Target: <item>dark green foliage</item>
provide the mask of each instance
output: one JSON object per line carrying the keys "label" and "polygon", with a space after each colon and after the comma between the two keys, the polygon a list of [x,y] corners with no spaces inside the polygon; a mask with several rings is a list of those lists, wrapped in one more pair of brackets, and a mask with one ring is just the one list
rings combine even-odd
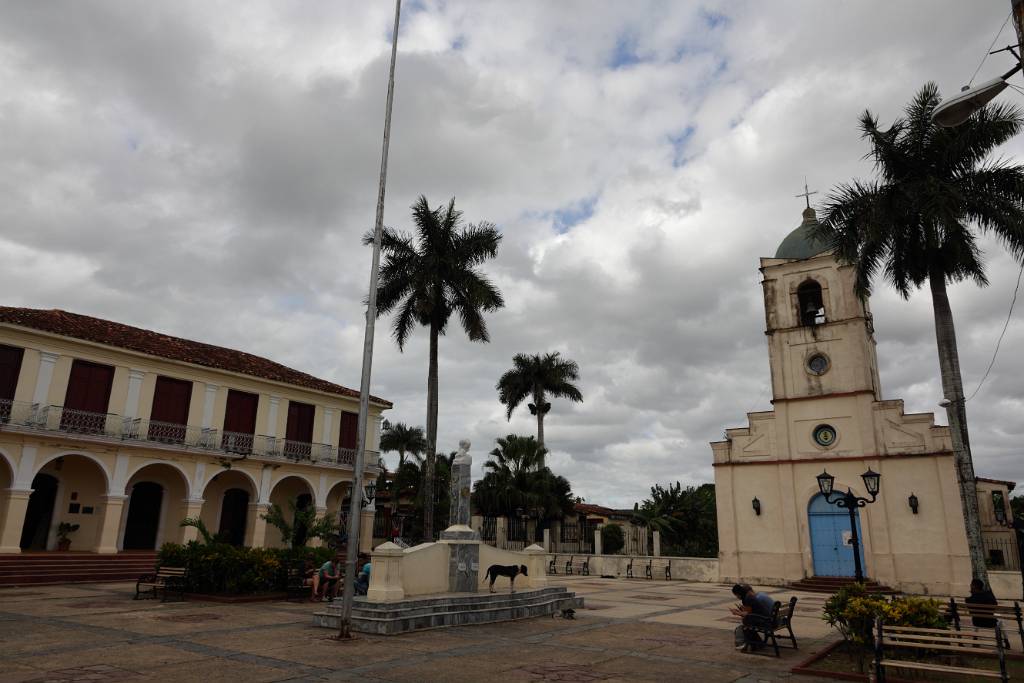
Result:
{"label": "dark green foliage", "polygon": [[159,565],[174,567],[186,567],[188,571],[187,591],[197,593],[239,595],[268,592],[283,591],[286,586],[288,567],[304,561],[310,566],[319,566],[334,554],[327,548],[290,548],[286,549],[238,547],[223,543],[204,544],[196,541],[184,545],[170,543],[164,544],[158,552],[157,561]]}
{"label": "dark green foliage", "polygon": [[939,600],[910,596],[893,596],[888,599],[879,594],[868,592],[863,584],[855,583],[841,589],[829,598],[823,610],[823,618],[831,627],[838,629],[845,639],[863,647],[870,647],[873,641],[872,630],[875,618],[881,616],[886,625],[948,630],[948,624],[943,615],[943,605]]}
{"label": "dark green foliage", "polygon": [[480,515],[514,517],[519,511],[534,512],[539,520],[559,519],[573,511],[573,498],[569,481],[543,465],[545,451],[533,436],[525,437],[511,434],[496,440],[497,446],[491,453],[491,458],[485,465],[485,476],[475,483],[472,498],[472,506]]}
{"label": "dark green foliage", "polygon": [[716,557],[718,553],[717,522],[714,484],[706,484],[696,487],[683,488],[678,481],[665,488],[658,484],[651,488],[651,498],[639,505],[636,511],[637,521],[661,533],[663,555],[690,557]]}
{"label": "dark green foliage", "polygon": [[304,508],[298,508],[296,497],[286,501],[290,511],[291,522],[278,504],[272,504],[266,514],[260,517],[276,528],[281,533],[282,541],[289,544],[293,548],[303,547],[308,539],[318,538],[326,540],[336,534],[339,530],[337,522],[330,514],[317,518],[315,509],[311,505]]}
{"label": "dark green foliage", "polygon": [[406,461],[406,455],[412,456],[418,461],[422,461],[422,454],[426,451],[427,445],[423,427],[411,427],[401,422],[389,424],[383,431],[380,440],[380,450],[384,452],[399,452],[399,469]]}
{"label": "dark green foliage", "polygon": [[533,398],[533,403],[527,404],[532,414],[536,416],[538,424],[537,439],[541,447],[545,446],[543,428],[544,418],[551,406],[546,397],[566,398],[575,402],[583,402],[582,394],[573,382],[579,380],[579,368],[575,361],[562,359],[558,351],[542,355],[516,354],[513,359],[513,368],[504,373],[496,385],[500,402],[507,407],[507,419],[510,419],[515,408],[528,398]]}
{"label": "dark green foliage", "polygon": [[601,529],[601,534],[602,550],[603,554],[615,554],[621,551],[625,544],[625,540],[622,527],[616,524],[605,524]]}

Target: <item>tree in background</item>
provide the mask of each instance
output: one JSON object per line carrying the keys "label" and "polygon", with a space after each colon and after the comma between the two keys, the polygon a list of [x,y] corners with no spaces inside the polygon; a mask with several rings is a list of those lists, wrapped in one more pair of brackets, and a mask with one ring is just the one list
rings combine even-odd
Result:
{"label": "tree in background", "polygon": [[516,354],[513,359],[513,368],[504,373],[496,385],[501,403],[507,406],[507,419],[510,420],[513,412],[527,397],[532,397],[533,403],[527,404],[532,414],[537,418],[537,440],[540,446],[544,448],[544,418],[552,405],[546,401],[548,396],[568,399],[575,402],[582,402],[583,398],[579,389],[572,383],[579,380],[579,369],[576,362],[561,358],[559,351],[542,355]]}
{"label": "tree in background", "polygon": [[926,283],[930,287],[943,395],[950,401],[947,410],[973,575],[987,581],[975,481],[954,323],[946,286],[970,278],[981,287],[988,284],[975,230],[994,235],[1019,260],[1024,261],[1024,167],[1000,158],[988,159],[995,148],[1014,137],[1024,125],[1024,114],[1017,108],[1006,104],[988,105],[956,128],[939,128],[930,117],[941,100],[936,84],[926,83],[888,130],[879,128],[877,116],[866,110],[859,121],[863,139],[868,141],[878,178],[841,185],[830,194],[815,236],[833,249],[839,261],[855,266],[857,293],[866,298],[876,277],[880,275],[905,299]]}
{"label": "tree in background", "polygon": [[623,530],[621,526],[617,524],[606,524],[601,527],[600,534],[601,534],[602,554],[615,554],[622,550],[625,545],[625,539]]}
{"label": "tree in background", "polygon": [[564,477],[554,474],[543,462],[546,451],[532,435],[527,437],[511,434],[496,440],[497,446],[491,453],[491,459],[484,464],[485,474],[483,478],[475,482],[472,497],[473,507],[484,516],[497,516],[514,517],[521,511],[531,513],[542,521],[561,518],[573,510],[573,498],[570,484]]}
{"label": "tree in background", "polygon": [[298,548],[304,546],[308,539],[317,538],[326,540],[335,535],[340,530],[337,522],[330,514],[317,518],[316,509],[312,506],[298,507],[297,498],[292,498],[287,501],[287,505],[291,513],[291,521],[289,521],[281,507],[276,504],[272,504],[266,513],[261,515],[261,519],[278,529],[282,537],[282,541],[292,548]]}
{"label": "tree in background", "polygon": [[407,454],[413,456],[418,461],[422,460],[422,455],[426,450],[427,444],[422,427],[411,427],[402,422],[388,423],[383,429],[380,440],[380,449],[385,452],[398,452],[399,456],[398,470],[405,463]]}
{"label": "tree in background", "polygon": [[661,534],[663,555],[703,557],[715,557],[718,553],[717,522],[714,484],[705,484],[695,487],[691,486],[684,489],[678,481],[664,489],[659,483],[651,488],[651,498],[634,507],[637,521]]}
{"label": "tree in background", "polygon": [[[462,212],[456,210],[454,197],[446,207],[431,209],[425,196],[421,195],[412,207],[412,217],[416,227],[416,237],[384,227],[380,246],[385,259],[381,266],[377,300],[379,316],[396,310],[392,335],[402,351],[415,325],[426,326],[429,331],[429,347],[424,494],[428,501],[434,498],[438,403],[438,338],[445,334],[451,317],[457,315],[463,329],[471,341],[488,342],[489,336],[483,313],[496,311],[504,305],[501,293],[476,267],[495,257],[502,237],[493,224],[486,222],[462,227]],[[426,506],[424,522],[424,536],[431,539],[434,529],[434,507]],[[373,234],[364,237],[364,244],[373,244]]]}

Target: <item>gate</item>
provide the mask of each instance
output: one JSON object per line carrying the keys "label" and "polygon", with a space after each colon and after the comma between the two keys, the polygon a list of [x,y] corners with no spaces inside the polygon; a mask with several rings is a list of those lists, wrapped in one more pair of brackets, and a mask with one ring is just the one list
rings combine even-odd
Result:
{"label": "gate", "polygon": [[558,552],[563,553],[591,554],[593,550],[593,535],[594,527],[585,520],[574,522],[563,521],[558,547]]}

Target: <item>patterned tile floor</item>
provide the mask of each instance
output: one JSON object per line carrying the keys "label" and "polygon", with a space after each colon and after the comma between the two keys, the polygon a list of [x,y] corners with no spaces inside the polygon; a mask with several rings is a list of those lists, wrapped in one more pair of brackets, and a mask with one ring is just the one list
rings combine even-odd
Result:
{"label": "patterned tile floor", "polygon": [[[810,596],[794,623],[801,649],[784,651],[781,658],[737,654],[732,647],[732,630],[737,623],[725,611],[734,601],[726,586],[643,580],[550,577],[582,595],[592,608],[578,611],[576,620],[541,619],[413,633],[390,638],[366,636],[344,643],[332,640],[330,632],[312,627],[314,605],[278,602],[229,605],[194,601],[162,604],[156,601],[133,601],[133,584],[117,583],[23,589],[0,589],[0,682],[165,681],[357,681],[740,681],[815,680],[788,674],[790,667],[835,638],[820,618],[820,596]],[[781,599],[791,594],[767,589]]]}

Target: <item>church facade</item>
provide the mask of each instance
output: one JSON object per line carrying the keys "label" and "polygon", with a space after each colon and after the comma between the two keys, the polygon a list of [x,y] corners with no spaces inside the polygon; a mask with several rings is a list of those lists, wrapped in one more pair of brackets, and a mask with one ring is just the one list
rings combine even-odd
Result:
{"label": "church facade", "polygon": [[[882,399],[872,319],[868,302],[854,294],[854,268],[842,265],[809,234],[817,219],[809,206],[799,227],[789,235],[772,258],[761,258],[773,410],[749,413],[747,426],[727,429],[724,440],[712,443],[715,477],[722,580],[780,584],[816,576],[854,576],[854,561],[848,512],[824,501],[816,477],[824,471],[835,477],[835,490],[870,498],[861,475],[870,469],[881,474],[878,500],[859,509],[857,519],[864,575],[881,583],[909,592],[945,595],[964,592],[972,577],[948,426],[936,425],[932,413],[907,414],[902,401]],[[986,486],[1007,497],[1011,483],[987,480]]]}

